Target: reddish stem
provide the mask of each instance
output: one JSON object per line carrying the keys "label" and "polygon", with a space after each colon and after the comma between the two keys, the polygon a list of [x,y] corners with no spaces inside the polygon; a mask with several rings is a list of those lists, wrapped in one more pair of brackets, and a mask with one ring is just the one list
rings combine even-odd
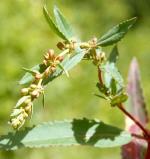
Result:
{"label": "reddish stem", "polygon": [[150,139],[145,137],[141,135],[132,133],[131,135],[136,138],[139,139],[144,140],[148,142],[150,142]]}
{"label": "reddish stem", "polygon": [[103,85],[102,75],[101,70],[98,65],[98,76],[100,84]]}
{"label": "reddish stem", "polygon": [[120,110],[132,120],[143,132],[146,137],[149,137],[149,133],[148,132],[138,120],[133,117],[130,113],[125,110],[122,104],[119,104],[118,107]]}
{"label": "reddish stem", "polygon": [[[137,119],[124,109],[124,107],[122,103],[121,102],[118,106],[119,109],[127,116],[142,130],[144,135],[143,136],[135,134],[132,134],[132,136],[137,137],[135,138],[146,140],[148,144],[147,150],[146,154],[145,159],[150,159],[150,135],[149,133]],[[98,76],[100,84],[104,85],[103,84],[103,82],[101,70],[98,66]]]}
{"label": "reddish stem", "polygon": [[145,159],[150,159],[150,142],[148,142],[148,145],[146,154]]}

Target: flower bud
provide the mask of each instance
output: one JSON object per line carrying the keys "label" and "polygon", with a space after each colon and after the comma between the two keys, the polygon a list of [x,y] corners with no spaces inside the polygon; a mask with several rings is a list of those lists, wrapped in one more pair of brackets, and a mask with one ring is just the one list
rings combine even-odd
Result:
{"label": "flower bud", "polygon": [[51,69],[52,73],[56,70],[56,67],[53,66],[49,69]]}
{"label": "flower bud", "polygon": [[27,88],[22,88],[21,91],[21,95],[24,96],[28,95],[29,91],[29,89]]}
{"label": "flower bud", "polygon": [[25,111],[28,112],[31,110],[32,105],[30,104],[25,107]]}
{"label": "flower bud", "polygon": [[47,66],[48,62],[45,60],[43,60],[43,64]]}
{"label": "flower bud", "polygon": [[[27,118],[29,113],[30,114],[31,111],[29,112],[29,110],[27,111],[27,113],[25,112],[23,113],[24,118]],[[28,113],[28,114],[27,114]]]}
{"label": "flower bud", "polygon": [[80,44],[80,48],[83,49],[85,49],[90,48],[90,44],[86,42],[84,42]]}
{"label": "flower bud", "polygon": [[11,119],[10,123],[14,129],[17,129],[18,127],[21,123],[18,119]]}
{"label": "flower bud", "polygon": [[29,104],[30,102],[31,104],[31,99],[29,98],[24,101],[25,106]]}
{"label": "flower bud", "polygon": [[56,44],[58,45],[57,46],[60,50],[64,50],[65,48],[65,47],[64,43],[60,42]]}
{"label": "flower bud", "polygon": [[37,88],[37,85],[33,84],[32,85],[31,83],[30,88],[33,90]]}
{"label": "flower bud", "polygon": [[24,118],[23,114],[21,114],[16,118],[21,122],[25,121],[24,120]]}
{"label": "flower bud", "polygon": [[35,75],[36,80],[37,79],[41,79],[42,78],[42,74],[38,73]]}
{"label": "flower bud", "polygon": [[69,49],[70,47],[69,43],[68,45],[67,43],[65,46],[66,49]]}
{"label": "flower bud", "polygon": [[55,57],[55,55],[53,54],[55,54],[53,49],[50,49],[48,50],[49,60],[53,60]]}
{"label": "flower bud", "polygon": [[50,73],[50,67],[48,67],[45,71],[44,73],[46,77],[48,77]]}
{"label": "flower bud", "polygon": [[49,53],[46,53],[44,56],[44,58],[45,60],[49,60]]}
{"label": "flower bud", "polygon": [[107,60],[106,59],[106,57],[105,52],[101,52],[100,57],[101,55],[101,61]]}
{"label": "flower bud", "polygon": [[35,90],[32,92],[31,93],[32,98],[36,98],[40,96],[38,95],[40,95],[38,90]]}
{"label": "flower bud", "polygon": [[57,56],[56,59],[57,60],[60,62],[62,62],[64,58],[63,56]]}

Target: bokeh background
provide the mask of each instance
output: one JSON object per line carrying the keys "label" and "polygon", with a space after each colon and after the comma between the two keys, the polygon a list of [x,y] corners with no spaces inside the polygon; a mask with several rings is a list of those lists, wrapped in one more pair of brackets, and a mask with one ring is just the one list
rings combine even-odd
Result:
{"label": "bokeh background", "polygon": [[[22,88],[18,85],[18,81],[24,73],[21,68],[24,67],[29,68],[36,64],[41,62],[43,55],[47,49],[52,48],[56,49],[56,43],[60,40],[49,28],[42,13],[42,7],[44,3],[42,0],[1,0],[0,3],[0,135],[4,134],[12,130],[7,123],[9,119],[9,115],[19,96],[19,89]],[[144,88],[145,99],[148,107],[150,100],[150,86],[149,82],[150,78],[150,19],[150,0],[65,0],[47,0],[49,11],[51,12],[54,4],[58,5],[58,6],[74,27],[77,34],[85,41],[95,36],[99,37],[106,31],[114,25],[124,20],[134,16],[138,16],[138,20],[136,24],[124,39],[119,43],[120,57],[118,64],[125,80],[127,83],[127,74],[130,62],[133,57],[136,56],[140,64],[142,79],[142,85]],[[26,124],[29,126],[45,121],[87,117],[88,118],[97,118],[111,124],[124,128],[124,117],[117,109],[110,108],[109,104],[98,98],[93,96],[92,94],[97,91],[95,85],[97,81],[97,74],[95,68],[88,62],[83,62],[71,71],[69,80],[66,76],[60,77],[49,85],[46,90],[46,105],[43,110],[41,99],[34,103],[34,113],[33,118]],[[10,152],[8,151],[0,151],[0,159],[7,159],[9,158],[14,159],[51,159],[65,159],[69,158],[76,159],[88,159],[95,158],[108,159],[112,157],[116,159],[120,159],[120,148],[102,149],[78,146],[80,147],[54,147],[35,149],[22,149]],[[111,47],[105,51],[110,51]]]}

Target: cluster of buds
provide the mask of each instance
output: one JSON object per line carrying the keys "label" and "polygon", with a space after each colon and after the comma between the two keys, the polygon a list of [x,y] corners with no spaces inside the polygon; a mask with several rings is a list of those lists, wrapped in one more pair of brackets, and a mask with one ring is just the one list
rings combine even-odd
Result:
{"label": "cluster of buds", "polygon": [[70,40],[69,43],[67,41],[61,42],[58,43],[57,46],[60,50],[64,50],[68,49],[70,53],[71,52],[74,50],[75,50],[77,44],[76,40]]}
{"label": "cluster of buds", "polygon": [[86,49],[87,51],[87,52],[84,57],[86,59],[90,59],[92,60],[94,65],[98,66],[99,65],[106,60],[105,52],[104,52],[100,49],[98,48],[97,43],[97,39],[95,36],[94,38],[87,42],[84,42],[80,44],[80,48],[82,49]]}
{"label": "cluster of buds", "polygon": [[25,88],[21,89],[21,97],[17,103],[10,116],[11,118],[9,122],[10,125],[15,129],[19,129],[24,123],[26,119],[30,116],[31,116],[33,107],[33,100],[39,97],[40,94],[43,93],[43,88],[41,84],[41,81],[39,80],[38,84],[36,84],[32,83],[28,88]]}
{"label": "cluster of buds", "polygon": [[106,57],[105,52],[104,52],[100,50],[95,50],[95,53],[93,57],[93,64],[97,66],[99,65],[106,60]]}
{"label": "cluster of buds", "polygon": [[38,98],[40,95],[40,94],[44,93],[44,89],[42,83],[44,77],[47,76],[55,71],[58,64],[63,61],[63,56],[61,55],[55,55],[55,54],[54,50],[50,49],[44,56],[43,64],[45,65],[45,69],[43,73],[33,73],[34,79],[30,86],[26,88],[22,88],[21,91],[21,97],[18,101],[11,114],[9,124],[15,129],[19,129],[24,123],[28,117],[32,115],[33,103],[34,99]]}
{"label": "cluster of buds", "polygon": [[56,70],[56,66],[61,62],[63,61],[63,56],[59,55],[57,56],[54,51],[53,49],[49,49],[48,51],[44,56],[43,64],[46,66],[46,70],[45,70],[44,74],[46,77],[50,74],[54,72]]}
{"label": "cluster of buds", "polygon": [[80,44],[80,48],[83,49],[87,49],[96,48],[97,46],[97,38],[95,36],[94,38],[87,42],[83,42]]}

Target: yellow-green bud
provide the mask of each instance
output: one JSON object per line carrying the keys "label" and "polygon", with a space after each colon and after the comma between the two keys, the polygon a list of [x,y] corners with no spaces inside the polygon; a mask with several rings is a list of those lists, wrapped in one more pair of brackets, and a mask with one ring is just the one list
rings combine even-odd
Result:
{"label": "yellow-green bud", "polygon": [[30,88],[33,89],[37,88],[37,85],[33,84],[32,85],[31,83]]}
{"label": "yellow-green bud", "polygon": [[25,100],[24,103],[25,105],[29,105],[27,104],[31,103],[31,99],[29,98]]}
{"label": "yellow-green bud", "polygon": [[90,48],[90,44],[86,42],[84,42],[80,44],[80,48],[83,49],[85,49]]}
{"label": "yellow-green bud", "polygon": [[24,120],[24,118],[23,114],[21,114],[16,118],[21,122],[25,121]]}
{"label": "yellow-green bud", "polygon": [[21,91],[21,95],[23,96],[28,95],[29,91],[29,89],[27,88],[22,88]]}
{"label": "yellow-green bud", "polygon": [[35,91],[31,92],[31,96],[34,98],[40,97],[39,96],[39,91],[37,90],[33,90]]}
{"label": "yellow-green bud", "polygon": [[11,119],[11,122],[10,123],[14,129],[18,128],[18,126],[22,123],[17,119]]}

